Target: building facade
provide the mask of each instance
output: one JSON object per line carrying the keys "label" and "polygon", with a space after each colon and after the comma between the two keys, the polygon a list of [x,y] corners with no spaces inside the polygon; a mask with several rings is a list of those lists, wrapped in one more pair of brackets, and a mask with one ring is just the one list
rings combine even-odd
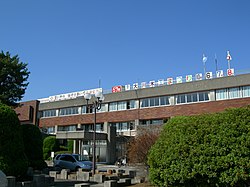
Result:
{"label": "building facade", "polygon": [[[100,110],[97,111],[96,120],[97,143],[96,152],[100,161],[113,163],[119,156],[123,156],[127,153],[124,147],[124,141],[118,141],[122,138],[128,140],[130,136],[135,136],[140,127],[159,125],[163,124],[172,117],[183,115],[197,115],[207,113],[219,112],[228,108],[243,107],[250,104],[250,74],[243,74],[235,76],[226,76],[218,78],[202,80],[171,84],[167,82],[146,88],[134,89],[123,91],[121,87],[114,89],[112,93],[104,93],[105,99]],[[39,104],[36,124],[41,128],[46,129],[48,134],[55,134],[58,139],[70,139],[74,140],[74,152],[79,153],[87,152],[92,154],[93,111],[87,109],[87,103],[83,96],[77,92],[74,96],[62,99],[54,99],[56,97],[40,99]]]}

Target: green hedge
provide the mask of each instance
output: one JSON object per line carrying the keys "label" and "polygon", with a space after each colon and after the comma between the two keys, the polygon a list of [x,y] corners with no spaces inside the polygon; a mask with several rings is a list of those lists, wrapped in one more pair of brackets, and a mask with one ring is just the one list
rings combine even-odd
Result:
{"label": "green hedge", "polygon": [[28,165],[28,161],[26,156],[24,152],[24,147],[21,130],[20,127],[21,126],[18,118],[15,112],[9,107],[1,103],[0,104],[0,170],[4,170],[2,171],[7,175],[13,175],[18,177],[23,176],[26,174],[27,169]]}
{"label": "green hedge", "polygon": [[148,159],[150,170],[150,179],[152,183],[158,186],[243,186],[249,183],[250,175],[250,108],[233,109],[227,110],[222,113],[189,117],[177,117],[173,118],[165,125],[160,137],[156,143],[151,149]]}

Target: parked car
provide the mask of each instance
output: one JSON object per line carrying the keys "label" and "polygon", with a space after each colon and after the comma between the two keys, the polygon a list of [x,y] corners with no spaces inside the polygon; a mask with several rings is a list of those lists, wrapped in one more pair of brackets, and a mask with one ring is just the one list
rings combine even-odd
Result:
{"label": "parked car", "polygon": [[57,155],[56,155],[53,161],[54,167],[55,168],[59,170],[62,169],[69,169],[72,171],[76,171],[79,169],[77,168],[82,168],[83,170],[90,171],[92,170],[93,164],[92,162],[88,160],[88,157],[77,154],[59,154]]}

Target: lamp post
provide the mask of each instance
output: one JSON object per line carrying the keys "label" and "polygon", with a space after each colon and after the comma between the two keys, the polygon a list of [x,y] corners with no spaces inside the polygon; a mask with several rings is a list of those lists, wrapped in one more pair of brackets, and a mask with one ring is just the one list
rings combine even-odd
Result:
{"label": "lamp post", "polygon": [[93,172],[92,170],[93,175],[95,174],[96,162],[96,111],[101,109],[101,104],[104,99],[104,97],[102,93],[102,92],[97,91],[95,94],[95,98],[92,104],[93,105],[89,105],[89,101],[91,98],[92,97],[91,94],[87,93],[84,96],[85,100],[86,98],[87,104],[87,110],[89,109],[93,109],[94,111],[94,117],[93,134],[93,152],[92,150],[93,154]]}

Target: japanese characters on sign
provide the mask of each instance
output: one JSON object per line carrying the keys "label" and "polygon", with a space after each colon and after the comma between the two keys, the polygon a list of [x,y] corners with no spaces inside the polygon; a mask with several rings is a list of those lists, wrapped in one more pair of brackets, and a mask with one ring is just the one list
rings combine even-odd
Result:
{"label": "japanese characters on sign", "polygon": [[[233,76],[234,74],[234,69],[227,69],[227,73],[225,75],[223,71],[224,70],[217,70],[215,74],[212,73],[214,72],[206,72],[204,76],[202,73],[197,73],[193,78],[193,75],[186,75],[185,77],[179,76],[176,77],[176,79],[169,77],[164,80],[165,79],[160,79],[157,81],[150,81],[147,83],[148,82],[135,83],[131,86],[132,85],[128,84],[124,86],[124,90],[127,91],[132,89],[133,90],[145,88],[160,86],[165,85],[169,85],[182,83],[186,82],[199,81],[204,79],[209,80],[207,79],[219,78],[225,76]],[[113,87],[112,88],[112,92],[118,92],[121,90],[123,91],[122,88],[122,86],[115,86]],[[118,87],[120,88],[118,89],[117,87]],[[115,88],[115,91],[114,90]]]}

